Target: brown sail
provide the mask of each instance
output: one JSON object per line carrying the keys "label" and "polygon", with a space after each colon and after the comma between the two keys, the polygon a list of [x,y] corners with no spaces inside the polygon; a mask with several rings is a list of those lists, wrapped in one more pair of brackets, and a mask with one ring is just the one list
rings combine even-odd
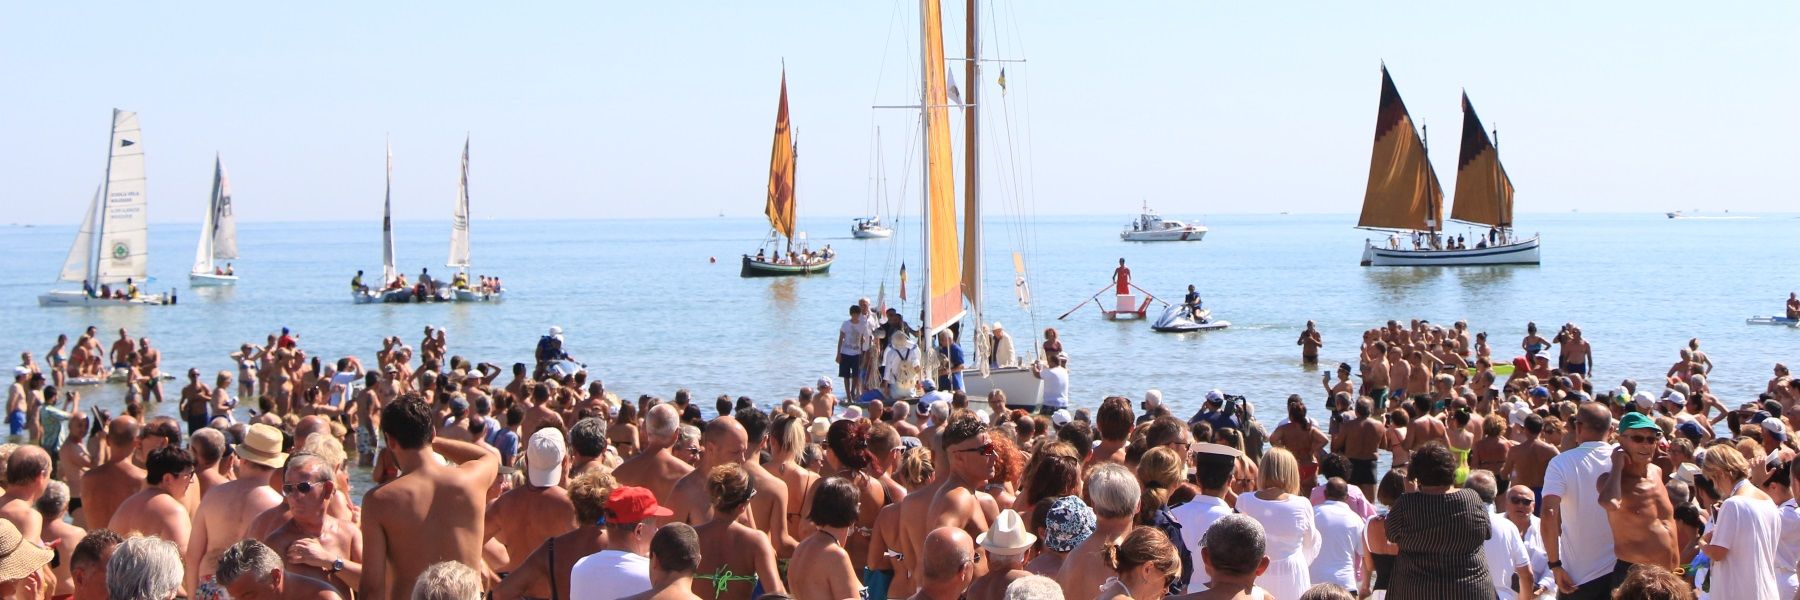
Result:
{"label": "brown sail", "polygon": [[1514,189],[1494,147],[1465,92],[1462,97],[1463,127],[1454,202],[1451,218],[1460,221],[1498,227],[1511,227]]}
{"label": "brown sail", "polygon": [[1426,153],[1424,144],[1384,64],[1382,68],[1382,86],[1367,188],[1358,227],[1407,230],[1435,230],[1442,226],[1442,190]]}
{"label": "brown sail", "polygon": [[765,212],[772,228],[791,241],[795,231],[795,186],[796,162],[795,151],[790,127],[784,69],[782,74],[780,96],[773,142],[767,198]]}

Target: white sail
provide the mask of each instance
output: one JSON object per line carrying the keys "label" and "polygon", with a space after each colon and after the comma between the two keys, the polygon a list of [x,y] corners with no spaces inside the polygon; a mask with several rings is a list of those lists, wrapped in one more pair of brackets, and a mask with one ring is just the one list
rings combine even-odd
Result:
{"label": "white sail", "polygon": [[88,281],[93,275],[93,248],[95,223],[101,197],[101,187],[97,187],[95,193],[88,206],[74,242],[70,249],[58,279],[59,281],[78,282]]}
{"label": "white sail", "polygon": [[99,223],[100,253],[97,269],[99,283],[114,284],[133,279],[141,283],[147,274],[147,205],[145,163],[141,133],[136,113],[115,109],[111,139],[103,217]]}
{"label": "white sail", "polygon": [[461,174],[458,187],[458,195],[454,208],[448,260],[446,266],[454,268],[467,269],[470,263],[470,202],[468,188],[469,158],[469,142],[466,137],[461,163]]}
{"label": "white sail", "polygon": [[397,278],[395,243],[391,213],[391,192],[392,154],[390,145],[387,149],[387,176],[386,191],[384,203],[383,234],[383,285],[390,283]]}
{"label": "white sail", "polygon": [[211,230],[212,258],[218,260],[236,260],[238,256],[233,200],[229,180],[220,160],[216,157],[214,189],[210,214],[212,219]]}

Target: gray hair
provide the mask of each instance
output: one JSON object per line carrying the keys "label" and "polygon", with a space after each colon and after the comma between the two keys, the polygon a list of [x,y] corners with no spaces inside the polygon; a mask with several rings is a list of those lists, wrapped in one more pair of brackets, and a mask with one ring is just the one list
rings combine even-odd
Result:
{"label": "gray hair", "polygon": [[1106,463],[1092,469],[1085,478],[1084,487],[1090,505],[1100,518],[1115,518],[1130,517],[1138,511],[1141,491],[1140,486],[1132,472],[1125,467],[1116,463]]}
{"label": "gray hair", "polygon": [[574,455],[588,457],[598,457],[606,453],[607,441],[605,434],[606,424],[600,419],[591,417],[578,420],[569,432],[570,446]]}
{"label": "gray hair", "polygon": [[296,472],[305,473],[309,466],[319,471],[322,475],[320,481],[327,482],[335,481],[335,472],[330,462],[326,458],[316,454],[304,453],[296,453],[291,456],[285,464],[287,472]]}
{"label": "gray hair", "polygon": [[895,404],[889,409],[893,414],[896,421],[900,421],[909,417],[911,413],[911,404],[903,401],[893,403]]}
{"label": "gray hair", "polygon": [[645,415],[645,434],[653,444],[667,443],[674,441],[680,424],[680,415],[673,406],[666,404],[659,404],[650,408]]}
{"label": "gray hair", "polygon": [[48,519],[60,518],[66,511],[69,501],[70,490],[65,482],[58,480],[50,480],[42,494],[34,504],[34,508],[43,516]]}
{"label": "gray hair", "polygon": [[483,596],[480,577],[475,570],[459,562],[453,561],[444,561],[432,565],[419,575],[412,589],[411,600],[480,600]]}
{"label": "gray hair", "polygon": [[1498,494],[1497,482],[1494,474],[1490,470],[1482,469],[1471,471],[1466,478],[1465,487],[1475,492],[1484,504],[1492,504]]}
{"label": "gray hair", "polygon": [[1214,569],[1245,574],[1254,573],[1257,566],[1266,555],[1266,537],[1261,523],[1250,517],[1237,512],[1223,517],[1208,528],[1202,537],[1202,545],[1206,553],[1207,561]]}
{"label": "gray hair", "polygon": [[1006,571],[1023,568],[1025,555],[1023,553],[1017,554],[999,554],[991,552],[986,553],[990,571],[998,570],[1002,571]]}
{"label": "gray hair", "polygon": [[948,420],[950,411],[950,407],[948,402],[942,400],[938,400],[931,403],[928,409],[928,415],[933,423],[942,424]]}
{"label": "gray hair", "polygon": [[181,554],[174,543],[155,537],[138,536],[127,539],[115,548],[113,556],[107,564],[106,581],[110,600],[169,600],[175,597],[182,583],[184,568]]}
{"label": "gray hair", "polygon": [[1042,575],[1030,575],[1015,580],[1006,587],[1004,595],[1004,600],[1064,600],[1063,590],[1056,580]]}
{"label": "gray hair", "polygon": [[697,427],[693,425],[682,425],[679,429],[679,435],[677,439],[677,444],[686,443],[697,444],[701,441],[702,434],[701,430]]}
{"label": "gray hair", "polygon": [[218,583],[223,586],[229,586],[242,577],[247,575],[258,581],[264,581],[272,571],[283,568],[282,560],[272,548],[255,539],[245,539],[227,548],[219,557],[215,576]]}

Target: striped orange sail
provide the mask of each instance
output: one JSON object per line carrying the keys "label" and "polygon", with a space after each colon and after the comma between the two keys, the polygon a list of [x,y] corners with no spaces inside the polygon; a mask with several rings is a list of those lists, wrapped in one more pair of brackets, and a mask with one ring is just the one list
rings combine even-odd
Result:
{"label": "striped orange sail", "polygon": [[1415,127],[1391,77],[1383,64],[1382,71],[1382,87],[1367,187],[1358,227],[1397,230],[1438,230],[1442,225],[1443,193],[1427,155],[1424,143]]}
{"label": "striped orange sail", "polygon": [[927,329],[934,332],[960,320],[963,315],[961,280],[962,272],[959,252],[956,209],[957,205],[949,118],[941,10],[938,0],[922,0],[922,85],[925,134],[926,180],[927,275],[926,281]]}
{"label": "striped orange sail", "polygon": [[1490,140],[1466,93],[1462,95],[1463,127],[1453,208],[1451,218],[1460,221],[1504,228],[1512,227],[1514,188],[1499,158],[1497,149]]}
{"label": "striped orange sail", "polygon": [[780,96],[773,142],[767,198],[765,212],[772,228],[791,241],[795,231],[795,212],[796,206],[795,191],[796,157],[789,120],[788,101],[785,80],[785,69],[782,70]]}

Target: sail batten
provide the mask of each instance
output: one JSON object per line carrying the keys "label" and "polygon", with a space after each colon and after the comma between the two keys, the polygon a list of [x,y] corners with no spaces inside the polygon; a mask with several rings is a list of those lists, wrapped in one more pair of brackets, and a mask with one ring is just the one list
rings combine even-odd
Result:
{"label": "sail batten", "polygon": [[796,201],[795,194],[796,154],[789,120],[788,99],[784,67],[781,78],[780,96],[771,153],[770,171],[765,212],[773,229],[791,241],[795,232],[795,217]]}
{"label": "sail batten", "polygon": [[142,282],[147,274],[147,195],[143,143],[137,113],[115,109],[107,178],[104,195],[102,220],[96,233],[100,239],[96,278],[99,283],[116,284],[131,279]]}
{"label": "sail batten", "polygon": [[470,201],[468,188],[469,170],[469,141],[466,137],[461,160],[461,167],[457,199],[454,207],[450,243],[449,255],[446,266],[465,269],[470,266]]}
{"label": "sail batten", "polygon": [[1382,68],[1382,87],[1366,193],[1357,227],[1408,230],[1434,230],[1442,227],[1442,190],[1425,150],[1425,146],[1384,64]]}
{"label": "sail batten", "polygon": [[1458,163],[1458,175],[1451,218],[1460,221],[1498,227],[1512,226],[1513,186],[1483,125],[1466,93],[1462,97],[1463,119],[1462,137]]}
{"label": "sail batten", "polygon": [[928,304],[926,326],[930,331],[938,331],[961,319],[963,314],[962,267],[958,246],[957,207],[949,114],[940,0],[921,0],[922,39],[922,102],[926,167],[926,203],[927,255],[926,300]]}

